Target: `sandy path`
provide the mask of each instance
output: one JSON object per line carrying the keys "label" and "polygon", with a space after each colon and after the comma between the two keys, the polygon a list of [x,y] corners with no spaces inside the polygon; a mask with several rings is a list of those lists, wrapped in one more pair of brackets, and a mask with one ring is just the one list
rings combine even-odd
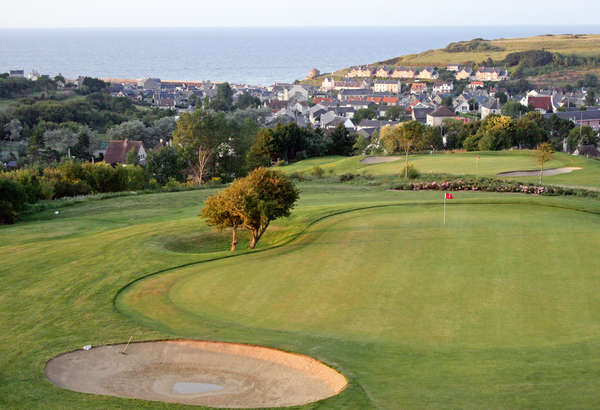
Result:
{"label": "sandy path", "polygon": [[[554,168],[548,169],[543,171],[543,176],[550,176],[564,174],[569,173],[573,171],[583,169],[580,167],[565,167],[563,168]],[[499,176],[513,177],[528,176],[539,176],[540,172],[539,170],[528,170],[526,171],[515,171],[499,173]]]}
{"label": "sandy path", "polygon": [[[180,341],[150,342],[130,344],[125,355],[120,353],[124,345],[97,346],[88,351],[80,350],[60,355],[48,362],[46,368],[46,375],[51,382],[60,387],[80,392],[131,398],[217,407],[271,407],[301,405],[329,397],[342,391],[347,383],[344,376],[310,357],[263,347],[238,344],[184,340]],[[193,392],[193,386],[208,387],[207,391]]]}
{"label": "sandy path", "polygon": [[374,164],[392,162],[402,159],[401,157],[387,156],[372,156],[364,158],[359,162],[362,164]]}

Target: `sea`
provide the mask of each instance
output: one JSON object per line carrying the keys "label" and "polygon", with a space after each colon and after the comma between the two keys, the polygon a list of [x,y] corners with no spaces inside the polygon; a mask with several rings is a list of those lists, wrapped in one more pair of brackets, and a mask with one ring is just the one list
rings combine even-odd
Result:
{"label": "sea", "polygon": [[61,74],[67,78],[75,78],[80,75],[104,78],[122,78],[133,79],[155,77],[165,80],[226,81],[239,84],[268,85],[277,82],[289,82],[306,77],[310,69],[316,68],[325,73],[349,66],[376,62],[407,54],[444,47],[450,42],[483,38],[487,39],[508,38],[547,34],[565,34],[600,33],[600,25],[551,26],[533,25],[529,26],[483,26],[443,27],[439,26],[367,27],[229,28],[166,28],[98,29],[94,28],[60,29],[0,29],[0,72],[17,69],[51,75]]}

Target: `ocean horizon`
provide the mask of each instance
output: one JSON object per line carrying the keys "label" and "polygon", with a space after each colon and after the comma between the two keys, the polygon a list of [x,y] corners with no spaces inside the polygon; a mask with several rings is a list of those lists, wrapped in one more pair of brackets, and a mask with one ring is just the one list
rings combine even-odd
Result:
{"label": "ocean horizon", "polygon": [[549,34],[600,34],[600,25],[532,25],[528,26],[461,26],[346,27],[196,28],[82,28],[38,29],[0,29],[0,72],[23,68],[26,73],[35,70],[43,74],[55,75],[60,73],[69,79],[82,75],[103,78],[139,78],[156,77],[166,80],[206,80],[258,85],[267,85],[276,82],[291,82],[305,77],[313,67],[324,73],[353,65],[371,63],[431,49],[445,47],[448,43],[476,38],[497,39]]}

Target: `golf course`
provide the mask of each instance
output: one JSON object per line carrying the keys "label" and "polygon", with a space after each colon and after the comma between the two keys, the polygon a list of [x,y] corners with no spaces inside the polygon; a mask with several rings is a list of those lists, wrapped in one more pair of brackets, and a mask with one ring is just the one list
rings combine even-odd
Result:
{"label": "golf course", "polygon": [[[398,191],[390,189],[402,169],[404,159],[365,165],[360,157],[325,157],[276,168],[289,174],[303,172],[308,179],[297,182],[301,197],[289,217],[275,220],[254,250],[248,250],[249,234],[241,233],[237,252],[229,252],[231,231],[216,232],[199,216],[206,198],[220,190],[215,188],[48,202],[13,225],[0,226],[0,330],[0,408],[185,408],[182,404],[82,393],[58,387],[46,378],[47,362],[68,351],[133,341],[132,354],[122,360],[135,360],[135,342],[189,339],[256,345],[311,357],[346,377],[347,384],[338,394],[301,406],[305,408],[474,408],[597,408],[600,401],[600,279],[600,200],[581,196],[549,196],[484,192],[457,192],[446,203],[446,224],[442,191]],[[523,152],[411,155],[411,161],[422,174],[494,176],[498,173],[537,169],[530,154]],[[600,162],[556,153],[547,168],[577,167],[573,172],[545,177],[544,183],[600,190]],[[340,182],[338,176],[348,172],[364,175],[349,182]],[[309,177],[316,165],[326,170],[323,177]],[[509,178],[516,181],[536,182],[537,176]]]}

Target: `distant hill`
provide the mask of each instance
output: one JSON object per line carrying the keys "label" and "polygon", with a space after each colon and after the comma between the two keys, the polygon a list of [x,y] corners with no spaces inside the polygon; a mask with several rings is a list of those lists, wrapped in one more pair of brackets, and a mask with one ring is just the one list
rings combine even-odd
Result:
{"label": "distant hill", "polygon": [[[489,40],[483,39],[477,39],[452,43],[445,48],[425,51],[421,53],[407,55],[369,64],[373,66],[431,66],[443,68],[450,64],[460,64],[473,66],[479,64],[489,65],[490,59],[496,64],[508,67],[509,71],[513,72],[521,67],[521,76],[541,85],[549,82],[558,81],[565,83],[572,81],[590,72],[600,73],[600,34],[564,34],[562,35],[545,35],[523,38]],[[342,77],[348,72],[349,68],[345,68],[332,73],[321,75],[310,82],[317,85],[324,77],[329,76]],[[511,61],[505,61],[508,57]],[[561,75],[555,75],[558,71]],[[559,56],[553,59],[555,55]]]}

